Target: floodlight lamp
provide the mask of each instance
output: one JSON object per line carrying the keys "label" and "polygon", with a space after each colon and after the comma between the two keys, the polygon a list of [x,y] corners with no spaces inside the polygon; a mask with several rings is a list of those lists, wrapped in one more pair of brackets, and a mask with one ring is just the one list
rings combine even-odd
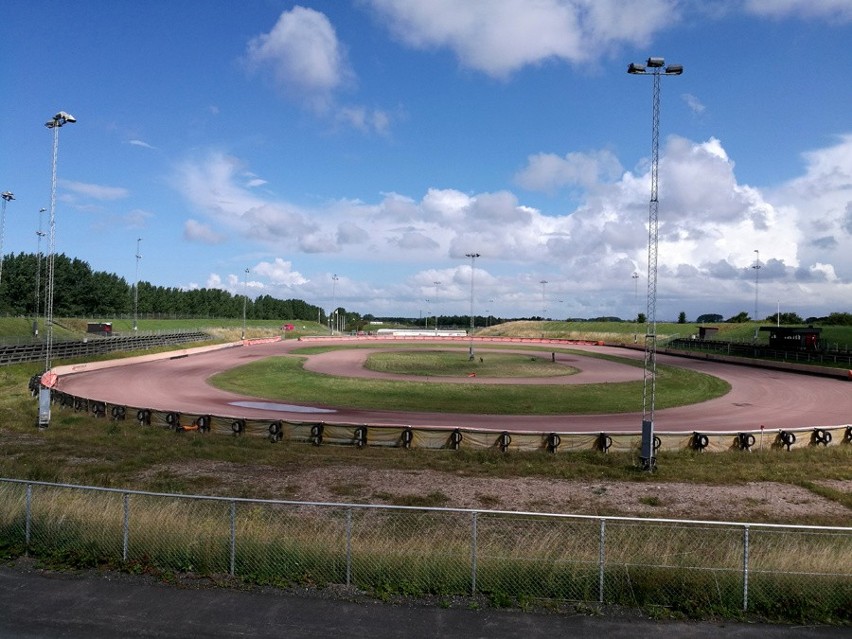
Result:
{"label": "floodlight lamp", "polygon": [[647,61],[647,67],[658,68],[663,67],[665,63],[664,58],[658,57],[649,57]]}
{"label": "floodlight lamp", "polygon": [[665,68],[665,75],[679,75],[683,73],[683,65],[670,65]]}
{"label": "floodlight lamp", "polygon": [[63,111],[59,111],[53,118],[44,124],[48,128],[53,128],[60,127],[67,123],[75,123],[76,119],[74,116]]}
{"label": "floodlight lamp", "polygon": [[0,194],[0,197],[7,202],[15,199],[13,193],[7,191]]}
{"label": "floodlight lamp", "polygon": [[628,70],[627,70],[629,74],[645,74],[645,65],[634,63],[630,63]]}

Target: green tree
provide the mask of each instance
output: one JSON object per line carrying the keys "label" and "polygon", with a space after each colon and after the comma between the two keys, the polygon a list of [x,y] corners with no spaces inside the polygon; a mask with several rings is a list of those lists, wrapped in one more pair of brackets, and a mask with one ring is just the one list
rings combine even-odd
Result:
{"label": "green tree", "polygon": [[677,319],[678,324],[685,324],[686,322],[686,313],[683,311],[681,311],[678,316],[678,321]]}
{"label": "green tree", "polygon": [[751,320],[747,312],[743,311],[725,321],[728,323],[745,323]]}

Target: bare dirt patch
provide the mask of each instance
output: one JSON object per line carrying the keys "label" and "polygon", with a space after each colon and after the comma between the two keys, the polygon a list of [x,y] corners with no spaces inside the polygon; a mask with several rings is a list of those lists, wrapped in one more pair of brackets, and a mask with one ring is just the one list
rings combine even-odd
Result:
{"label": "bare dirt patch", "polygon": [[[316,468],[283,468],[264,466],[246,466],[224,462],[193,462],[153,468],[145,472],[146,478],[164,474],[178,478],[191,478],[210,493],[234,495],[260,491],[265,498],[314,502],[422,505],[459,508],[590,515],[633,516],[722,521],[766,521],[784,523],[815,517],[849,520],[852,512],[844,506],[797,486],[775,482],[748,483],[740,486],[679,483],[559,480],[534,478],[480,478],[428,470],[372,470],[353,465]],[[852,492],[851,480],[828,482],[835,491]]]}

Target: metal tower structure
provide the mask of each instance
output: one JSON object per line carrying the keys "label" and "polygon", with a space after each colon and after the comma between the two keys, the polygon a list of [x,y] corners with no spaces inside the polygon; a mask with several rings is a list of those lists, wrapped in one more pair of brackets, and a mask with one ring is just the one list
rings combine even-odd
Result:
{"label": "metal tower structure", "polygon": [[662,75],[681,75],[684,68],[680,65],[665,66],[664,58],[652,57],[644,64],[631,63],[628,67],[628,73],[635,75],[650,75],[653,81],[652,102],[652,145],[651,168],[651,193],[649,207],[648,232],[647,285],[647,309],[643,385],[643,404],[641,462],[645,470],[654,470],[656,463],[656,450],[654,432],[654,421],[656,390],[656,373],[657,327],[656,317],[658,262],[658,189],[660,100],[661,79]]}

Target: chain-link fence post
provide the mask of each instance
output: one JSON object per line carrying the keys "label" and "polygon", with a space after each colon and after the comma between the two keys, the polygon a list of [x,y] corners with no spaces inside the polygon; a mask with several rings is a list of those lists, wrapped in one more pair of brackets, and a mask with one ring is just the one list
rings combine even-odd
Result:
{"label": "chain-link fence post", "polygon": [[123,562],[127,562],[128,558],[129,542],[129,527],[130,509],[129,494],[124,492],[123,497],[123,533],[122,556]]}
{"label": "chain-link fence post", "polygon": [[471,595],[475,597],[477,588],[477,517],[478,513],[473,511],[472,516],[471,543]]}
{"label": "chain-link fence post", "polygon": [[30,547],[31,529],[32,498],[32,485],[28,483],[26,486],[25,525],[25,550],[28,556]]}
{"label": "chain-link fence post", "polygon": [[352,510],[351,508],[346,511],[346,586],[351,586],[352,553]]}
{"label": "chain-link fence post", "polygon": [[602,518],[600,522],[599,543],[599,603],[603,604],[604,600],[605,552],[605,528],[606,520]]}
{"label": "chain-link fence post", "polygon": [[230,538],[229,561],[229,575],[233,577],[235,573],[236,537],[236,503],[233,499],[230,503],[230,510],[229,514],[230,524]]}
{"label": "chain-link fence post", "polygon": [[748,607],[748,580],[749,576],[748,572],[749,568],[749,527],[746,525],[743,532],[743,612],[747,611]]}

